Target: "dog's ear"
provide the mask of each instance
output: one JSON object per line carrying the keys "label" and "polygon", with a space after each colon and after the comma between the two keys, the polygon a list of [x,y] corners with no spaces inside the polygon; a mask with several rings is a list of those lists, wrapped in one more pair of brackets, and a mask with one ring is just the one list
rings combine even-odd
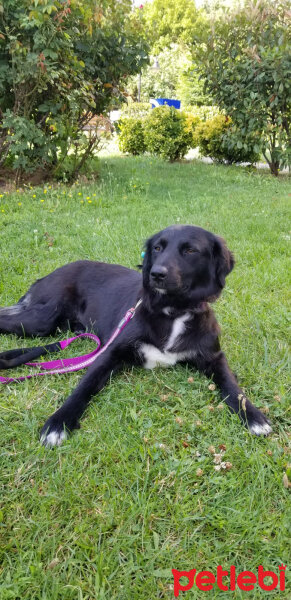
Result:
{"label": "dog's ear", "polygon": [[216,236],[214,243],[213,250],[213,254],[215,263],[215,267],[217,282],[220,288],[223,288],[225,285],[225,279],[227,275],[231,272],[234,266],[235,262],[234,257],[231,251],[227,248],[226,243],[224,239],[218,236]]}
{"label": "dog's ear", "polygon": [[146,241],[145,246],[144,255],[142,268],[144,285],[145,285],[146,287],[149,282],[150,271],[152,266],[151,256],[152,244],[152,239],[154,238],[150,238]]}

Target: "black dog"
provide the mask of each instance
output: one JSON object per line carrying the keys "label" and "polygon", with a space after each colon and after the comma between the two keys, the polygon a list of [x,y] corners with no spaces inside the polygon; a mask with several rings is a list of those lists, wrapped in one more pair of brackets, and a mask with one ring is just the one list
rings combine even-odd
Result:
{"label": "black dog", "polygon": [[[91,366],[69,398],[46,422],[41,433],[42,442],[46,445],[59,445],[67,437],[67,433],[78,427],[78,422],[93,395],[101,390],[110,376],[124,365],[140,365],[146,368],[152,368],[158,365],[174,365],[178,362],[186,362],[211,377],[220,389],[222,397],[233,412],[237,413],[250,432],[259,435],[266,435],[271,432],[271,427],[263,414],[246,399],[229,367],[218,341],[219,328],[213,312],[208,303],[218,298],[225,284],[225,277],[233,270],[234,260],[223,239],[201,228],[192,226],[171,226],[158,233],[147,241],[142,275],[138,272],[118,265],[87,261],[79,261],[62,267],[35,283],[16,305],[0,309],[0,332],[34,336],[46,336],[54,333],[57,327],[75,330],[93,330],[100,336],[102,343],[106,342],[126,311],[142,299],[134,317],[112,344]],[[42,348],[11,351],[0,354],[0,368],[7,368],[21,364],[38,356],[46,350],[58,349],[57,343]]]}

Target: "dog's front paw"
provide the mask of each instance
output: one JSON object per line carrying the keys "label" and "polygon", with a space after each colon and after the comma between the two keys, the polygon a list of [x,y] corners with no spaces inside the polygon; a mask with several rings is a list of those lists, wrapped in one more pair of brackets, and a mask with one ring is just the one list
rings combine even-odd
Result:
{"label": "dog's front paw", "polygon": [[47,447],[59,446],[66,440],[68,436],[71,431],[79,426],[77,422],[72,422],[72,419],[66,418],[61,411],[57,411],[47,420],[41,431],[40,440],[42,444]]}
{"label": "dog's front paw", "polygon": [[46,422],[41,431],[40,438],[41,444],[47,447],[52,447],[61,445],[63,441],[67,439],[68,435],[65,425],[62,419],[57,418],[57,415],[52,415]]}
{"label": "dog's front paw", "polygon": [[258,436],[264,435],[265,436],[269,435],[272,431],[271,425],[268,419],[256,408],[253,405],[251,410],[247,411],[247,425],[250,432],[251,433]]}
{"label": "dog's front paw", "polygon": [[49,447],[60,446],[63,442],[63,441],[67,439],[68,435],[65,429],[60,429],[54,426],[50,428],[47,421],[41,432],[40,440],[42,445]]}

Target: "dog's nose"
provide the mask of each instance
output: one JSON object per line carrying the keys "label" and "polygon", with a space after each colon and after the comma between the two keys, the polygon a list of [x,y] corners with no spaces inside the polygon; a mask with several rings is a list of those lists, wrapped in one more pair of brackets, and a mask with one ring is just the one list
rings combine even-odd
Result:
{"label": "dog's nose", "polygon": [[154,266],[151,271],[151,276],[156,282],[161,281],[165,279],[167,274],[167,268],[162,266]]}

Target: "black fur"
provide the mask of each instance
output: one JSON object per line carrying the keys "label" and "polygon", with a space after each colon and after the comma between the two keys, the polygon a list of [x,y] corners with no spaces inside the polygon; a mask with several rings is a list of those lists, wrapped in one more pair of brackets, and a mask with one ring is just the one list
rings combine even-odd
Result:
{"label": "black fur", "polygon": [[[219,328],[213,312],[208,303],[218,298],[225,284],[225,279],[234,266],[234,259],[223,239],[198,227],[190,226],[172,226],[158,233],[147,241],[142,276],[139,272],[117,265],[86,261],[80,261],[66,265],[34,283],[26,295],[15,306],[0,309],[0,332],[34,336],[44,336],[53,334],[57,328],[76,330],[94,330],[105,344],[127,310],[142,299],[134,317],[109,348],[93,363],[69,398],[47,421],[42,430],[43,444],[60,444],[66,431],[71,431],[79,426],[79,420],[93,395],[101,390],[112,374],[126,365],[145,365],[147,360],[145,348],[152,347],[163,356],[177,357],[177,362],[186,362],[211,377],[221,391],[222,397],[233,412],[237,413],[245,425],[255,434],[268,434],[271,429],[265,416],[246,399],[235,378],[219,345]],[[48,350],[58,350],[58,344],[31,349],[23,349],[0,354],[0,368],[8,368],[26,362]],[[187,314],[183,332],[173,340],[173,346],[166,351],[175,320]]]}

